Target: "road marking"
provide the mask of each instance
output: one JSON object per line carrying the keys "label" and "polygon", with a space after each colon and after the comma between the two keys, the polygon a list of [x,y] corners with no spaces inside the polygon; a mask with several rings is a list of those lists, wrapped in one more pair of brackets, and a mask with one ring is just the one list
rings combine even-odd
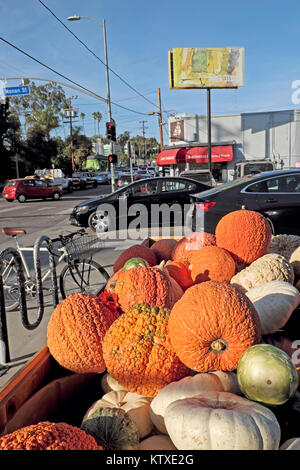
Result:
{"label": "road marking", "polygon": [[11,207],[4,209],[0,209],[0,214],[4,213],[5,212],[9,212],[15,210],[17,210],[17,207]]}
{"label": "road marking", "polygon": [[56,206],[46,206],[48,207],[43,207],[35,210],[38,211],[43,211],[49,209],[53,209],[54,208],[55,210]]}
{"label": "road marking", "polygon": [[55,215],[62,215],[71,214],[72,210],[71,208],[67,208],[69,209],[65,209],[65,210],[58,213]]}

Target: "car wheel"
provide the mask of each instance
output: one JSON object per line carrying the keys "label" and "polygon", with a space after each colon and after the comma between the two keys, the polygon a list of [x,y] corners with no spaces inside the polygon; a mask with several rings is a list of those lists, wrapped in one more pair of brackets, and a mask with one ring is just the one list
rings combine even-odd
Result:
{"label": "car wheel", "polygon": [[98,185],[98,183],[96,182],[95,183],[94,181],[93,186],[95,189]]}
{"label": "car wheel", "polygon": [[89,216],[88,221],[88,226],[95,232],[100,233],[104,233],[108,231],[109,229],[110,223],[110,219],[107,212],[105,211],[95,211]]}
{"label": "car wheel", "polygon": [[58,200],[62,197],[61,196],[59,192],[55,192],[52,197],[54,200]]}
{"label": "car wheel", "polygon": [[11,202],[15,201],[13,200],[15,199],[6,199],[6,201]]}
{"label": "car wheel", "polygon": [[73,191],[73,185],[71,184],[69,184],[67,188],[67,192],[70,193],[74,192]]}
{"label": "car wheel", "polygon": [[26,196],[24,194],[20,194],[17,199],[19,199],[17,200],[21,203],[24,203],[26,200]]}
{"label": "car wheel", "polygon": [[276,234],[275,228],[274,224],[271,219],[267,218],[268,223],[269,223],[271,228],[272,234],[273,235],[275,236]]}

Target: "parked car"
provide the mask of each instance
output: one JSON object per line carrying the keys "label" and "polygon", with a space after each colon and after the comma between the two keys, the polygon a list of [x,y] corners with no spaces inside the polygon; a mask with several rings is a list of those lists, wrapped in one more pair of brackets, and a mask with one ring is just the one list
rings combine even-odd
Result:
{"label": "parked car", "polygon": [[81,181],[81,185],[82,189],[83,189],[89,186],[92,187],[97,187],[97,181],[94,176],[91,176],[90,173],[86,172],[77,172],[72,174],[72,178],[79,178]]}
{"label": "parked car", "polygon": [[273,234],[291,234],[300,235],[300,226],[299,222],[300,212],[300,169],[295,170],[275,170],[241,178],[234,181],[198,194],[191,195],[191,205],[187,215],[186,224],[190,227],[192,231],[197,231],[201,230],[210,233],[215,233],[215,229],[220,219],[228,213],[243,208],[256,211],[264,215],[270,223]]}
{"label": "parked car", "polygon": [[[133,205],[137,203],[143,204],[150,214],[152,204],[163,204],[167,205],[178,204],[183,208],[190,203],[190,194],[195,194],[208,189],[208,185],[190,179],[177,177],[164,178],[156,177],[158,178],[143,179],[132,183],[108,195],[104,195],[100,197],[81,203],[74,208],[70,216],[70,224],[78,226],[89,227],[94,230],[106,231],[114,227],[118,230],[120,227],[124,228],[125,223],[129,223],[135,218],[119,211],[119,199],[126,199],[128,210]],[[101,204],[110,204],[115,208],[116,214],[116,220],[112,220],[112,217],[107,213],[107,209],[101,211]],[[175,214],[171,215],[170,225],[174,224],[174,220]],[[159,222],[160,226],[164,222],[169,225],[168,221],[163,221],[160,217]],[[151,226],[152,221],[147,219],[147,226]],[[184,223],[184,214],[182,214],[181,224]]]}
{"label": "parked car", "polygon": [[213,187],[214,187],[218,186],[210,170],[206,169],[201,169],[197,170],[186,170],[181,172],[179,176],[195,179],[205,184],[207,184]]}
{"label": "parked car", "polygon": [[62,197],[63,193],[61,188],[57,186],[52,185],[38,178],[24,178],[20,179],[14,179],[7,181],[3,190],[2,194],[3,198],[10,202],[17,200],[22,203],[29,199],[44,199],[51,198],[55,200],[59,200]]}
{"label": "parked car", "polygon": [[[117,178],[116,183],[117,187],[120,188],[129,184],[133,182],[132,181],[131,173],[123,173]],[[133,179],[136,180],[136,178]]]}
{"label": "parked car", "polygon": [[71,180],[72,178],[73,189],[84,189],[86,186],[85,182],[84,182],[78,177],[72,177]]}

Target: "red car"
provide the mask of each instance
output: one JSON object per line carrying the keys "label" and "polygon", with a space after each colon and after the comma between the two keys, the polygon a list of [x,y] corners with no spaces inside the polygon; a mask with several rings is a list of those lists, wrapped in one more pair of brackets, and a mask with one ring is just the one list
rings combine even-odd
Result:
{"label": "red car", "polygon": [[21,203],[25,202],[28,199],[44,199],[51,198],[55,200],[59,200],[62,196],[62,190],[58,186],[50,185],[46,181],[38,179],[30,178],[25,178],[21,179],[14,179],[7,181],[2,192],[3,198],[10,202],[12,202],[17,199]]}

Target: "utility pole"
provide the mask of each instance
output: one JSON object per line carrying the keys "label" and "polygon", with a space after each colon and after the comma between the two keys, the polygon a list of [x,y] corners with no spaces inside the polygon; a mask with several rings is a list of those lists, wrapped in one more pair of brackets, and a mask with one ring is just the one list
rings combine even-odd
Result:
{"label": "utility pole", "polygon": [[65,109],[65,114],[68,118],[68,121],[64,121],[65,123],[69,123],[70,127],[70,140],[71,154],[72,168],[72,172],[76,171],[75,170],[74,154],[73,139],[73,118],[77,117],[76,114],[77,111],[74,107],[73,109],[71,103],[72,99],[77,99],[77,96],[74,96],[67,99],[68,103],[68,108]]}
{"label": "utility pole", "polygon": [[162,152],[163,150],[163,136],[162,125],[163,127],[162,118],[161,102],[160,89],[159,87],[158,89],[158,104],[159,108],[158,117],[159,122],[160,136],[160,146]]}
{"label": "utility pole", "polygon": [[145,165],[146,155],[146,146],[145,133],[145,129],[149,128],[147,126],[146,128],[144,124],[148,121],[140,121],[140,122],[142,125],[142,130],[144,145],[144,163]]}

